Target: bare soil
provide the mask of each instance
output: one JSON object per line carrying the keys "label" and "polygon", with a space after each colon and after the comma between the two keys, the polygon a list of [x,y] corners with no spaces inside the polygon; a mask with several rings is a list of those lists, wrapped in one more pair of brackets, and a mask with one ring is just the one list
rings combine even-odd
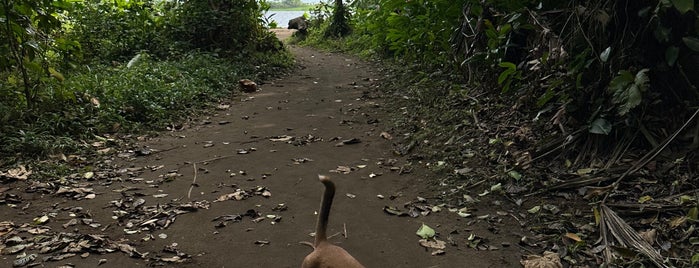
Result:
{"label": "bare soil", "polygon": [[[227,105],[174,131],[165,132],[138,142],[133,148],[146,148],[141,155],[114,159],[115,170],[130,168],[128,172],[118,172],[108,180],[84,180],[96,195],[93,199],[82,198],[78,200],[61,195],[27,191],[32,182],[18,181],[8,184],[5,192],[21,196],[22,202],[14,207],[0,206],[0,221],[11,221],[17,226],[54,211],[46,225],[56,232],[104,235],[112,240],[131,245],[140,253],[149,253],[144,257],[129,257],[124,251],[105,254],[78,252],[76,256],[56,261],[43,262],[43,266],[97,267],[140,267],[160,265],[167,267],[298,267],[311,248],[298,242],[311,241],[322,188],[317,179],[318,174],[330,175],[338,187],[329,225],[332,242],[343,247],[367,267],[518,267],[523,253],[518,244],[523,232],[507,202],[486,199],[469,208],[470,217],[462,217],[444,207],[440,211],[414,217],[401,217],[384,212],[386,206],[408,211],[405,204],[430,206],[439,205],[433,185],[441,179],[426,170],[419,163],[394,154],[392,142],[386,134],[401,136],[391,129],[387,109],[392,99],[380,97],[379,81],[384,77],[378,68],[351,56],[322,52],[307,48],[291,47],[299,66],[286,76],[268,81],[258,81],[260,88],[257,92],[239,94]],[[114,218],[115,200],[133,200],[140,198],[146,201],[144,206],[198,202],[211,206],[171,217],[168,225],[128,234],[124,231],[138,229]],[[423,223],[437,230],[437,239],[448,242],[441,255],[421,246],[416,232]],[[95,228],[82,224],[62,227],[71,218],[70,209],[80,206],[101,227]],[[213,202],[225,194],[234,193],[236,189],[251,189],[263,186],[271,196],[251,195],[244,199]],[[181,262],[170,262],[159,259],[174,256],[163,248],[174,245],[181,254]],[[16,255],[0,255],[0,267],[11,267]],[[238,222],[215,219],[224,215],[243,215],[247,213],[257,214],[244,217]],[[39,254],[35,263],[57,252]]]}

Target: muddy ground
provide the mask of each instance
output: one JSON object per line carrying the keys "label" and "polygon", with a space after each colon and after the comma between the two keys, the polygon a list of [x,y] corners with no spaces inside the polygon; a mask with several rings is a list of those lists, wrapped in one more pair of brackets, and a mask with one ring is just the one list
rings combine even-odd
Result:
{"label": "muddy ground", "polygon": [[[9,221],[25,243],[39,235],[27,231],[33,223],[42,222],[41,216],[48,215],[46,234],[72,233],[82,235],[97,235],[118,245],[113,253],[101,254],[93,247],[57,247],[57,251],[42,253],[30,246],[24,251],[38,255],[33,263],[48,267],[138,267],[153,266],[176,267],[298,267],[311,248],[298,242],[311,241],[322,188],[317,179],[318,174],[328,174],[338,186],[329,226],[332,242],[343,247],[367,267],[519,267],[522,255],[527,254],[517,243],[523,235],[509,200],[485,199],[461,214],[439,206],[434,185],[440,178],[426,170],[421,163],[395,154],[391,138],[402,134],[391,129],[387,110],[390,97],[380,97],[380,83],[384,77],[377,67],[351,56],[322,52],[307,48],[291,47],[299,66],[287,76],[261,82],[258,92],[238,94],[209,115],[131,145],[132,150],[115,153],[92,174],[71,180],[69,195],[40,190],[28,180],[5,184],[3,193],[19,196],[20,201],[0,208],[0,221]],[[443,251],[421,247],[416,231],[423,223],[436,230],[438,240],[447,242]],[[0,267],[11,267],[19,253],[0,256]],[[69,252],[73,248],[76,254],[50,260],[45,258]],[[391,207],[417,217],[393,215],[399,212],[385,207]],[[69,224],[78,217],[78,224]]]}

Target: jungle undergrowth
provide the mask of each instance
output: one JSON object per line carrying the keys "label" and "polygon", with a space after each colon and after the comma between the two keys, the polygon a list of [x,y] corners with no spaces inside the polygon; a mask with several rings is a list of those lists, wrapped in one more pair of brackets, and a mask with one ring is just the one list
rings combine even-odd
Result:
{"label": "jungle undergrowth", "polygon": [[0,131],[0,166],[10,166],[25,162],[37,163],[56,155],[91,155],[95,153],[89,144],[95,140],[134,134],[153,133],[198,115],[215,106],[219,101],[228,99],[238,92],[238,80],[243,78],[259,80],[284,73],[293,63],[292,56],[287,50],[273,53],[261,53],[235,59],[224,59],[210,53],[192,53],[175,60],[157,60],[144,53],[136,56],[127,63],[87,66],[73,73],[64,81],[48,80],[43,83],[52,92],[37,98],[41,104],[29,109],[18,106],[8,97],[0,98],[0,111],[4,111]]}

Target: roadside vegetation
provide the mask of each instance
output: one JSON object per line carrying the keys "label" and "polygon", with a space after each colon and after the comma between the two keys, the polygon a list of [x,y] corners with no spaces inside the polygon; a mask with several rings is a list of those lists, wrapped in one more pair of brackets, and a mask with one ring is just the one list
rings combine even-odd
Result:
{"label": "roadside vegetation", "polygon": [[[533,244],[523,239],[523,245],[538,253],[548,249],[569,265],[604,263],[623,266],[694,267],[699,263],[699,236],[695,231],[698,219],[699,179],[699,90],[699,27],[695,2],[690,0],[659,1],[448,1],[357,0],[347,2],[337,16],[339,1],[322,2],[312,10],[308,36],[296,36],[295,42],[332,50],[349,52],[393,66],[391,79],[384,81],[384,93],[399,97],[393,122],[406,138],[396,145],[396,152],[409,155],[447,178],[443,200],[452,204],[471,204],[476,196],[500,194],[523,208],[522,221],[537,235]],[[337,35],[334,29],[339,15],[350,29]]]}
{"label": "roadside vegetation", "polygon": [[270,7],[266,2],[249,0],[183,1],[67,1],[3,0],[0,4],[0,99],[0,168],[16,165],[32,159],[45,159],[48,155],[91,154],[89,143],[94,140],[106,140],[129,134],[169,128],[205,109],[218,100],[230,98],[238,90],[238,80],[242,78],[256,79],[281,72],[292,64],[291,57],[274,35],[263,26],[262,13]]}

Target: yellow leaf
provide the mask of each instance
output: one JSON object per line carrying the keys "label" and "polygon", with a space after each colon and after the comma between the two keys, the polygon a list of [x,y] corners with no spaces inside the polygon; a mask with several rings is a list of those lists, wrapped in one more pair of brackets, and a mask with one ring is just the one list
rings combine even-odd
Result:
{"label": "yellow leaf", "polygon": [[579,175],[584,175],[592,173],[595,170],[592,168],[581,168],[583,169],[579,169],[575,172]]}
{"label": "yellow leaf", "polygon": [[684,216],[680,216],[682,217],[677,217],[673,218],[670,222],[670,227],[673,229],[678,227],[684,224],[687,220],[688,219]]}
{"label": "yellow leaf", "polygon": [[51,76],[57,79],[58,81],[62,82],[66,79],[65,78],[60,72],[56,71],[53,67],[49,67],[48,69]]}
{"label": "yellow leaf", "polygon": [[641,197],[640,197],[638,201],[640,203],[645,203],[654,199],[650,196],[646,195]]}
{"label": "yellow leaf", "polygon": [[571,233],[566,233],[565,236],[566,237],[570,239],[575,241],[576,242],[581,242],[582,240],[577,234]]}
{"label": "yellow leaf", "polygon": [[539,212],[541,208],[541,206],[535,206],[531,208],[532,209],[527,210],[530,214],[534,214]]}

